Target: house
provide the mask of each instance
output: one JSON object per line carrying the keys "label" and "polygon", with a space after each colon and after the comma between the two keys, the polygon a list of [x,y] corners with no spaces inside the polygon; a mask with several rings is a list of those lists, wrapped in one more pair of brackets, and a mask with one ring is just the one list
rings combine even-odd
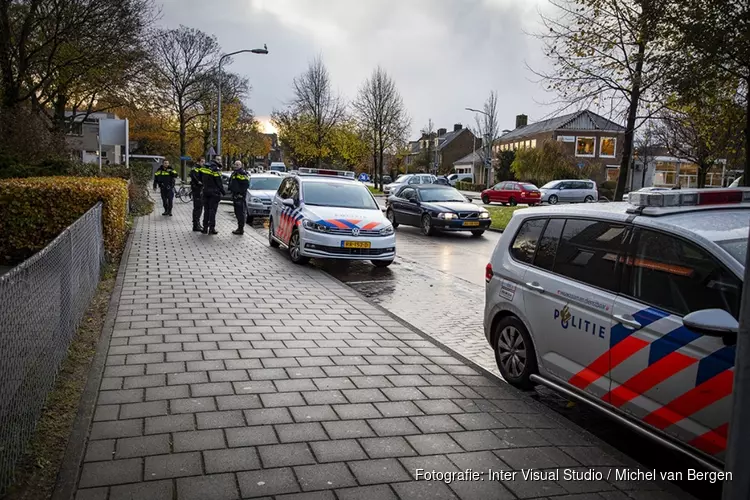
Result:
{"label": "house", "polygon": [[[671,155],[665,146],[655,145],[646,149],[636,149],[634,153],[634,166],[628,179],[627,185],[630,190],[636,190],[642,187],[652,186],[663,187],[673,187],[679,185],[684,188],[697,187],[698,165],[688,160],[679,158]],[[742,174],[742,171],[728,169],[726,160],[720,159],[714,167],[707,173],[705,187],[725,187]]]}
{"label": "house", "polygon": [[[118,119],[117,114],[102,112],[94,112],[89,114],[66,111],[65,116],[73,120],[65,137],[66,145],[71,154],[71,157],[85,163],[99,163],[99,119]],[[113,146],[101,145],[101,158],[103,164],[119,164],[123,162],[123,154],[124,146],[117,145]]]}
{"label": "house", "polygon": [[[481,139],[476,138],[470,130],[457,123],[450,132],[443,128],[438,129],[436,133],[424,134],[417,140],[408,142],[408,154],[405,160],[405,165],[408,171],[420,169],[434,173],[447,173],[451,171],[454,163],[481,146]],[[429,165],[419,164],[421,160],[429,149]]]}
{"label": "house", "polygon": [[529,124],[527,115],[516,115],[516,129],[504,134],[499,138],[493,148],[496,154],[502,151],[516,151],[520,149],[539,147],[543,141],[552,140],[564,143],[564,148],[581,168],[588,165],[598,166],[597,181],[616,178],[622,156],[625,127],[588,110],[583,110],[577,112]]}
{"label": "house", "polygon": [[453,172],[459,174],[472,174],[473,178],[473,183],[484,185],[485,162],[486,152],[482,149],[477,149],[477,150],[453,162]]}

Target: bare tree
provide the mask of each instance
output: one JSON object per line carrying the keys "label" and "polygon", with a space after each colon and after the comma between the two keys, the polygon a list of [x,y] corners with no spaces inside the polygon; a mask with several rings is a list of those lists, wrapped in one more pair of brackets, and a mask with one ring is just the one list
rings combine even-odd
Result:
{"label": "bare tree", "polygon": [[632,152],[634,134],[639,124],[639,118],[644,119],[658,111],[663,101],[660,92],[671,62],[668,56],[668,28],[661,24],[668,18],[665,14],[669,3],[658,0],[550,0],[558,13],[554,16],[542,15],[545,30],[539,35],[545,44],[545,51],[555,67],[551,72],[538,73],[546,83],[548,89],[558,93],[563,108],[586,108],[594,106],[606,109],[611,117],[624,117],[626,124],[622,160],[614,200],[621,200],[625,189]]}
{"label": "bare tree", "polygon": [[434,124],[431,118],[430,118],[425,126],[421,129],[420,146],[421,149],[421,141],[426,141],[426,146],[422,151],[421,155],[417,159],[417,166],[429,169],[433,160],[433,144],[436,137],[434,129]]}
{"label": "bare tree", "polygon": [[310,116],[313,127],[312,133],[314,145],[316,149],[316,165],[320,166],[325,154],[325,145],[333,129],[345,116],[346,107],[341,99],[334,91],[331,84],[329,73],[320,56],[318,56],[309,65],[306,71],[293,79],[294,96],[291,104],[295,113]]}
{"label": "bare tree", "polygon": [[182,26],[176,29],[163,30],[158,33],[153,43],[153,65],[155,90],[157,95],[157,101],[165,108],[176,115],[179,128],[180,155],[185,156],[187,152],[187,130],[192,121],[207,113],[201,104],[210,98],[213,87],[210,83],[219,59],[220,46],[215,38],[194,28]]}
{"label": "bare tree", "polygon": [[372,147],[373,163],[375,170],[375,188],[382,188],[382,179],[384,168],[384,156],[386,152],[395,153],[395,148],[404,142],[408,133],[411,121],[407,114],[403,101],[393,81],[384,69],[378,66],[360,88],[357,98],[352,104],[359,124],[365,133]]}
{"label": "bare tree", "polygon": [[492,164],[493,152],[492,148],[497,140],[499,133],[499,126],[497,116],[497,95],[496,91],[491,91],[489,96],[483,106],[483,112],[475,114],[475,120],[478,132],[482,138],[482,144],[484,151],[484,164],[486,175],[486,185],[488,189],[494,180]]}
{"label": "bare tree", "polygon": [[[660,147],[657,130],[653,118],[645,123],[640,132],[634,140],[634,157],[642,163],[641,180],[640,187],[646,187],[646,178],[650,164],[654,162],[658,151]],[[631,176],[631,184],[630,189],[633,190],[633,179]]]}

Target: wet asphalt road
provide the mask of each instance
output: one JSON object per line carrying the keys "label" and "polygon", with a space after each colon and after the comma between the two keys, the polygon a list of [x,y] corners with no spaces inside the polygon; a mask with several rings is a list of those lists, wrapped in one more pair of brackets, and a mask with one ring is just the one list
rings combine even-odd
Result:
{"label": "wet asphalt road", "polygon": [[[377,269],[367,261],[355,262],[314,260],[310,263],[350,286],[371,300],[477,364],[499,375],[492,350],[486,342],[483,331],[484,283],[484,269],[501,235],[490,231],[478,239],[464,233],[444,233],[429,237],[422,236],[418,228],[400,226],[397,230],[397,260],[387,269]],[[702,470],[701,466],[680,454],[671,451],[623,427],[582,404],[571,404],[568,400],[545,388],[537,388],[534,397],[544,404],[633,458],[649,469],[660,471],[682,471],[685,476],[688,468]],[[699,499],[713,500],[721,497],[721,484],[682,481],[676,484]],[[254,230],[265,238],[268,230],[256,223]]]}

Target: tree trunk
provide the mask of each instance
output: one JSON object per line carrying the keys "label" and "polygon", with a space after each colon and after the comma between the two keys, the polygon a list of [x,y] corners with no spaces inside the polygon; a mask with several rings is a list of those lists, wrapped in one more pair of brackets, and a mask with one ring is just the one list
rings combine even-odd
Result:
{"label": "tree trunk", "polygon": [[[66,119],[65,112],[67,105],[67,96],[62,93],[58,93],[55,98],[54,107],[54,124],[58,132],[65,135],[68,131],[66,124]],[[75,120],[75,112],[72,119]]]}
{"label": "tree trunk", "polygon": [[710,164],[699,163],[697,171],[697,188],[704,188],[706,183],[707,174],[711,167]]}
{"label": "tree trunk", "polygon": [[746,113],[745,136],[745,156],[744,173],[742,183],[742,185],[746,187],[750,186],[750,79],[745,83],[748,85],[746,105]]}
{"label": "tree trunk", "polygon": [[641,91],[641,81],[645,48],[645,42],[640,42],[633,83],[633,87],[630,93],[630,103],[628,111],[621,164],[614,196],[614,201],[622,201],[628,177],[630,167],[635,125],[640,97]]}
{"label": "tree trunk", "polygon": [[[179,118],[179,132],[180,154],[181,157],[186,156],[186,126],[184,113],[180,113]],[[180,160],[180,175],[183,181],[185,180],[185,164],[184,160]]]}
{"label": "tree trunk", "polygon": [[[378,169],[378,177],[382,179],[382,178],[384,171],[383,165],[384,161],[384,147],[382,143],[379,146],[378,150],[379,154]],[[382,191],[382,186],[381,189]]]}

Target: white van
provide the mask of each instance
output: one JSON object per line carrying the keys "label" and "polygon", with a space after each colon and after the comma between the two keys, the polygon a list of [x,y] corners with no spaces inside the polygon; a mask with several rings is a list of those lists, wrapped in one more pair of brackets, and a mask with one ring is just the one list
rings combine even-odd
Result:
{"label": "white van", "polygon": [[287,172],[287,168],[284,162],[272,162],[269,167],[270,172],[271,171],[278,172]]}
{"label": "white van", "polygon": [[455,186],[457,182],[464,182],[473,183],[473,174],[467,173],[462,173],[460,174],[454,173],[447,176],[448,181],[451,186]]}

